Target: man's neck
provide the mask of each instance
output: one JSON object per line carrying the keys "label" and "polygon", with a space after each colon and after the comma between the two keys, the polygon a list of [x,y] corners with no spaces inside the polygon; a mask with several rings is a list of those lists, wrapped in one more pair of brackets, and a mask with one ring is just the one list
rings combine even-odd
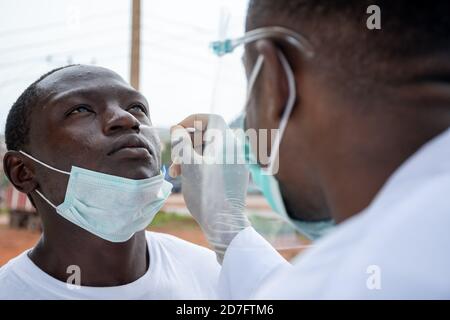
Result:
{"label": "man's neck", "polygon": [[[334,157],[333,163],[328,165],[325,182],[328,190],[327,197],[334,217],[337,222],[341,222],[359,213],[368,206],[392,174],[409,158],[414,154],[426,143],[430,141],[447,129],[450,124],[450,116],[446,120],[441,126],[432,126],[429,128],[420,125],[414,126],[419,134],[413,135],[410,130],[405,130],[391,133],[390,137],[379,134],[377,138],[375,133],[367,137],[367,141],[371,141],[371,144],[367,143],[367,148],[352,152],[355,154],[364,154],[361,158],[354,156],[346,158],[347,161],[341,162]],[[375,142],[376,139],[381,139],[381,141]]]}
{"label": "man's neck", "polygon": [[55,235],[51,232],[44,232],[39,242],[29,254],[30,259],[42,270],[51,276],[63,282],[68,282],[73,272],[73,265],[80,269],[80,286],[105,287],[124,285],[133,282],[145,274],[149,266],[149,259],[145,231],[138,232],[129,240],[123,243],[112,243],[99,238],[82,230],[67,232],[60,230]]}

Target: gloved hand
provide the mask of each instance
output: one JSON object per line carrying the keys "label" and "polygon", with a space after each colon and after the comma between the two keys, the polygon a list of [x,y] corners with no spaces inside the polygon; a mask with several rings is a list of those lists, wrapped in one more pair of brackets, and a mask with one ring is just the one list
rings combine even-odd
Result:
{"label": "gloved hand", "polygon": [[[183,195],[188,209],[200,226],[210,244],[216,253],[219,263],[221,263],[227,248],[234,237],[242,230],[251,225],[244,212],[249,175],[244,159],[242,142],[238,140],[233,132],[220,116],[203,114],[190,116],[177,125],[171,128],[172,152],[173,163],[169,170],[169,174],[173,177],[181,175]],[[195,134],[189,133],[185,128],[196,128]]]}

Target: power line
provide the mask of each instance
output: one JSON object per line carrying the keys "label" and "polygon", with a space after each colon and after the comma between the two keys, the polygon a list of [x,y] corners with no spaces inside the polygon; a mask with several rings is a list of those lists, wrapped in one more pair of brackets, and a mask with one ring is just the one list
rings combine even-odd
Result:
{"label": "power line", "polygon": [[170,71],[170,69],[184,72],[190,76],[195,75],[203,79],[210,79],[211,75],[200,71],[196,68],[194,67],[190,67],[186,64],[182,64],[172,60],[165,59],[160,57],[157,59],[152,59],[148,57],[143,57],[144,62],[149,63],[153,63],[157,65],[158,66],[166,66]]}
{"label": "power line", "polygon": [[[118,29],[122,29],[127,32],[130,26],[128,25],[125,26],[117,25],[101,29],[93,30],[79,34],[74,35],[69,37],[65,37],[53,39],[45,41],[41,41],[33,43],[28,43],[4,48],[0,48],[4,52],[0,52],[0,54],[7,54],[13,50],[18,50],[32,48],[39,48],[55,43],[59,43],[64,41],[82,38],[94,32],[98,35],[99,34],[104,34],[108,33],[112,30]],[[185,42],[202,44],[207,43],[198,39],[198,35],[193,34],[188,38],[178,33],[169,33],[165,29],[161,35],[163,38],[168,35],[170,35],[170,38],[180,40]],[[112,36],[117,37],[117,34],[112,34]],[[193,36],[197,36],[197,39],[192,37]],[[159,29],[158,32],[162,32]]]}
{"label": "power line", "polygon": [[185,58],[198,62],[204,61],[204,58],[200,55],[190,54],[186,51],[182,52],[180,52],[180,48],[176,47],[166,46],[160,44],[162,43],[158,42],[143,42],[143,44],[146,48],[151,46],[151,50],[146,50],[144,51],[144,55],[157,51],[163,51],[166,55],[171,55],[181,59]]}
{"label": "power line", "polygon": [[[32,31],[33,32],[53,27],[60,27],[60,26],[65,24],[67,20],[59,20],[61,21],[57,21],[46,24],[35,26],[26,27],[17,29],[12,29],[0,31],[0,37],[3,36],[17,36],[17,34],[28,32]],[[123,14],[123,12],[121,11],[114,11],[107,13],[95,14],[89,15],[84,18],[79,20],[82,21],[89,20],[101,17],[109,17],[114,16],[119,14]]]}
{"label": "power line", "polygon": [[[155,19],[172,26],[174,25],[182,27],[187,27],[195,30],[200,33],[209,34],[215,31],[209,29],[202,26],[191,24],[188,23],[183,21],[172,19],[166,17],[155,15],[151,15],[151,16],[145,19],[144,21],[154,21],[151,19]],[[143,24],[144,27],[148,25],[144,24]]]}
{"label": "power line", "polygon": [[[174,33],[170,33],[165,30],[164,31],[157,33],[165,40],[152,43],[146,41],[145,44],[147,45],[151,44],[151,45],[155,44],[161,47],[161,43],[166,42],[167,38],[175,40],[179,43],[180,41],[184,42],[188,42],[190,45],[195,43],[203,45],[206,47],[207,42],[198,39],[198,37],[189,37],[181,35]],[[29,47],[38,48],[43,47],[52,43],[56,43],[65,40],[65,38],[59,38],[53,40],[31,44],[24,45],[20,46],[25,49]],[[14,64],[19,63],[23,63],[35,60],[37,58],[31,57],[23,59],[14,61],[10,61],[6,63],[0,64],[0,67],[8,67]],[[60,52],[53,52],[45,55],[47,56],[67,53],[68,54],[75,53],[80,51],[67,50]],[[6,48],[6,50],[11,50],[20,48],[18,46],[14,47]],[[173,52],[173,49],[177,50],[180,48],[170,48],[165,47]],[[102,33],[110,32],[110,29],[105,29]],[[77,39],[85,34],[81,35],[77,35],[76,37],[71,37]],[[112,28],[119,28],[122,26],[116,26]],[[81,50],[91,49],[91,48],[84,48]],[[41,55],[38,59],[42,58]],[[115,33],[114,36],[118,36]],[[3,53],[8,53],[7,51]]]}
{"label": "power line", "polygon": [[[8,68],[18,64],[30,62],[50,56],[56,55],[67,54],[74,54],[78,52],[83,52],[88,49],[113,47],[115,44],[107,45],[111,42],[104,42],[101,46],[87,47],[79,50],[68,50],[56,52],[51,52],[47,54],[36,57],[30,57],[18,60],[5,62],[0,64],[0,68]],[[205,50],[207,50],[206,45],[208,43],[194,38],[189,38],[185,36],[180,35],[171,33],[167,33],[167,30],[159,33],[162,38],[168,38],[174,40],[178,43],[181,41],[184,42],[189,42],[189,44],[197,43],[205,46]],[[178,47],[173,48],[171,47],[163,46],[163,41],[153,41],[155,42],[144,41],[144,45],[155,45],[154,49],[158,49],[158,47],[165,49],[170,50],[170,52],[178,51],[181,49]],[[36,45],[33,47],[37,47],[37,43]],[[195,58],[197,57],[190,55]],[[45,45],[43,44],[41,47]]]}
{"label": "power line", "polygon": [[[30,74],[29,75],[16,77],[15,78],[3,77],[8,79],[7,80],[2,82],[0,82],[0,90],[15,84],[19,81],[23,81],[27,80],[31,81],[36,80],[39,75],[37,76]],[[107,61],[116,60],[122,58],[129,58],[129,54],[118,54],[120,55],[104,56],[103,56],[98,59],[102,61],[102,62]],[[23,68],[22,72],[17,72],[18,74],[22,74],[25,70],[27,68]],[[58,64],[53,67],[57,67],[65,64]],[[80,61],[75,61],[72,63],[80,63]]]}
{"label": "power line", "polygon": [[0,64],[0,68],[8,68],[15,67],[15,65],[19,64],[32,62],[37,60],[44,59],[49,56],[68,55],[72,55],[78,52],[84,52],[87,50],[99,48],[104,49],[114,47],[120,47],[127,48],[125,43],[118,42],[114,43],[106,42],[99,45],[87,47],[77,50],[68,50],[56,52],[52,52],[34,57],[30,57],[18,60],[5,62]]}
{"label": "power line", "polygon": [[[127,31],[128,26],[113,26],[106,29],[99,29],[103,31],[93,30],[72,36],[53,39],[46,41],[41,41],[33,43],[21,44],[21,45],[3,48],[0,48],[3,52],[0,52],[0,54],[10,53],[6,51],[26,49],[29,48],[34,48],[32,49],[43,47],[50,44],[55,43],[59,43],[64,41],[82,38],[87,37],[85,36],[91,34],[94,32],[97,34],[103,34],[111,31],[117,29],[124,29],[124,31]],[[117,37],[117,34],[112,34],[112,36]]]}
{"label": "power line", "polygon": [[166,42],[168,38],[174,40],[185,42],[192,44],[203,44],[207,45],[211,41],[211,37],[204,37],[197,34],[188,33],[183,31],[179,32],[175,30],[174,32],[170,32],[166,28],[163,32],[155,27],[147,27],[144,31],[144,36],[147,31],[154,35],[158,35],[162,42]]}

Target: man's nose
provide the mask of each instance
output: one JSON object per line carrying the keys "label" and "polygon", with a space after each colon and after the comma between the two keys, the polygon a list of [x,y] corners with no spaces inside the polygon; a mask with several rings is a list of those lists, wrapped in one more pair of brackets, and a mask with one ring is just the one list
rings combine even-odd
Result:
{"label": "man's nose", "polygon": [[133,130],[139,133],[140,131],[140,122],[131,114],[127,111],[121,108],[115,108],[115,110],[108,113],[105,117],[105,122],[104,131],[105,135],[110,135],[122,131]]}

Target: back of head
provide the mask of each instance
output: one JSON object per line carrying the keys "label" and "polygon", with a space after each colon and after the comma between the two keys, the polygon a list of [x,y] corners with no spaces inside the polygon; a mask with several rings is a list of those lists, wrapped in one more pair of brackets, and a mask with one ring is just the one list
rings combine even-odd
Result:
{"label": "back of head", "polygon": [[[450,80],[450,22],[446,14],[450,11],[450,2],[442,0],[430,1],[383,0],[377,1],[360,0],[250,0],[247,21],[247,30],[270,25],[279,25],[287,27],[305,36],[311,43],[315,50],[314,71],[328,82],[339,84],[338,88],[342,94],[363,95],[373,93],[377,88],[381,90],[383,85],[398,84],[403,82],[432,80],[445,81]],[[379,5],[381,16],[381,30],[374,30],[367,28],[367,21],[370,15],[366,10],[373,4]]]}
{"label": "back of head", "polygon": [[[378,0],[250,0],[247,18],[247,31],[268,26],[280,26],[292,30],[306,38],[314,49],[314,57],[309,59],[300,54],[284,41],[276,39],[264,39],[260,45],[247,45],[248,66],[254,66],[257,55],[265,55],[264,66],[259,84],[261,88],[253,99],[258,108],[248,114],[259,112],[253,127],[275,128],[279,125],[287,94],[283,82],[285,78],[273,53],[274,48],[281,50],[289,62],[296,78],[296,101],[280,147],[280,169],[277,176],[287,209],[295,218],[308,221],[332,215],[336,221],[341,221],[365,208],[388,178],[399,166],[425,143],[450,127],[450,20],[447,16],[450,11],[450,2],[442,0],[432,1]],[[368,21],[374,13],[367,9],[375,4],[380,9],[381,29],[368,28]],[[292,171],[292,158],[298,166]]]}

